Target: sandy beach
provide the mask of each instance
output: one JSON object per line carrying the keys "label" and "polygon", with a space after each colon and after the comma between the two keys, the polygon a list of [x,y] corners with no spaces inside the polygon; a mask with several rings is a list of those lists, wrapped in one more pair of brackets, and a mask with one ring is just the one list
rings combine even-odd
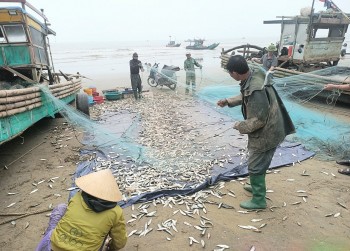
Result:
{"label": "sandy beach", "polygon": [[[338,174],[337,169],[342,167],[331,161],[323,161],[317,156],[290,166],[272,170],[267,176],[268,208],[257,212],[246,212],[239,207],[239,202],[252,196],[242,188],[246,178],[219,183],[205,190],[207,195],[205,206],[190,217],[180,212],[188,210],[187,206],[194,202],[194,197],[178,198],[165,197],[148,203],[134,205],[124,209],[128,233],[142,231],[146,228],[151,229],[144,237],[134,234],[129,237],[125,250],[220,250],[227,245],[229,250],[283,250],[294,251],[321,250],[344,251],[349,250],[350,242],[350,189],[349,176]],[[79,150],[84,147],[81,143],[82,133],[79,129],[72,128],[63,118],[51,119],[47,118],[34,125],[21,136],[1,146],[0,150],[1,158],[0,182],[1,186],[0,227],[0,250],[34,250],[41,238],[48,224],[50,209],[58,204],[67,202],[73,177],[80,159]],[[95,115],[111,106],[120,107],[133,107],[142,114],[139,119],[141,124],[148,119],[149,108],[159,104],[163,109],[153,109],[153,116],[168,121],[168,114],[161,112],[168,109],[179,127],[194,126],[200,121],[204,124],[203,116],[211,117],[208,121],[220,121],[223,116],[209,116],[203,108],[203,104],[194,97],[183,95],[184,90],[180,87],[177,94],[164,88],[152,88],[138,104],[131,98],[106,103],[92,108]],[[231,122],[217,124],[212,123],[207,129],[197,130],[185,139],[197,144],[201,144],[209,149],[207,157],[213,153],[218,146],[232,144],[241,147],[246,144],[245,139],[232,130],[226,130],[231,127]],[[149,212],[156,211],[154,217],[138,217],[134,220],[135,215],[140,215],[140,208],[146,204]],[[172,221],[175,225],[169,232],[157,231],[159,224]],[[206,230],[198,227],[204,219],[210,221]],[[160,137],[168,138],[170,132],[158,130]],[[213,137],[215,131],[222,132],[225,128],[227,134],[217,137]],[[197,150],[192,146],[186,149],[192,157]],[[126,197],[138,189],[128,190],[121,188]],[[36,212],[36,214],[19,218],[22,214]],[[209,191],[214,191],[221,196],[212,195]],[[186,203],[178,203],[183,199]],[[185,154],[180,160],[185,160]]]}

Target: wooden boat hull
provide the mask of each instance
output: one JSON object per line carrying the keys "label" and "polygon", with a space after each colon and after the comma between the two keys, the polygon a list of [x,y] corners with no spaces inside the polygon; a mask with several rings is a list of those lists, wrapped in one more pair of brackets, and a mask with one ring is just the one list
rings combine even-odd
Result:
{"label": "wooden boat hull", "polygon": [[180,47],[181,43],[172,45],[167,44],[166,47]]}
{"label": "wooden boat hull", "polygon": [[197,50],[212,50],[216,48],[219,44],[220,43],[214,43],[208,46],[198,46],[192,45],[186,46],[186,49]]}
{"label": "wooden boat hull", "polygon": [[[53,116],[61,110],[51,100],[47,98],[39,87],[33,87],[29,88],[12,90],[0,90],[0,145],[16,137],[40,120],[46,117],[55,117]],[[81,88],[81,79],[73,80],[64,83],[48,86],[49,91],[57,98],[58,98],[66,104],[70,103],[75,100],[77,94]]]}

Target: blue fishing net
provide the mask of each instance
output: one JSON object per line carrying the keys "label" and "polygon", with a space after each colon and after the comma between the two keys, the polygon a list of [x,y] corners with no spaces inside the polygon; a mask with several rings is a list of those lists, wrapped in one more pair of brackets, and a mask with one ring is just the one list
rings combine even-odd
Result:
{"label": "blue fishing net", "polygon": [[[163,148],[159,145],[141,146],[137,142],[143,129],[139,121],[150,115],[140,114],[130,116],[131,111],[123,113],[119,111],[108,110],[99,117],[99,121],[91,121],[73,109],[62,106],[62,113],[67,119],[85,130],[89,136],[85,142],[94,146],[92,150],[85,150],[82,154],[93,155],[96,157],[82,162],[77,166],[76,178],[94,171],[106,168],[110,168],[114,173],[123,193],[135,185],[139,186],[119,204],[123,207],[139,202],[155,199],[163,196],[188,195],[210,186],[221,180],[228,180],[247,175],[247,156],[241,143],[243,139],[232,133],[232,125],[234,121],[242,119],[240,107],[216,109],[217,100],[239,94],[239,84],[230,79],[216,83],[209,79],[213,84],[201,85],[195,97],[200,102],[198,112],[206,111],[211,118],[221,118],[212,124],[207,121],[206,125],[216,127],[229,127],[216,133],[209,131],[211,135],[202,141],[208,141],[209,145],[218,144],[224,139],[240,139],[237,146],[233,145],[229,148],[210,149],[215,153],[206,158],[207,148],[201,148],[195,138],[206,133],[199,129],[204,123],[199,123],[199,128],[185,128],[183,129],[194,137],[187,139],[182,139],[182,144],[192,144],[196,152],[196,156],[186,155],[188,165],[187,169],[195,173],[196,169],[191,162],[195,158],[205,158],[209,161],[220,158],[224,155],[229,156],[229,161],[223,166],[216,162],[205,174],[201,173],[191,177],[185,176],[180,173],[174,174],[180,167],[179,163],[181,159],[173,155],[167,155],[172,149]],[[284,102],[297,129],[297,134],[286,137],[290,143],[286,142],[277,149],[270,168],[274,168],[288,165],[292,166],[314,155],[314,151],[321,155],[327,156],[335,151],[335,156],[347,154],[349,129],[340,119],[332,115],[330,110],[319,110],[310,105],[316,94],[323,92],[324,83],[314,79],[308,90],[303,82],[310,82],[310,75],[306,74],[301,75],[271,80]],[[155,150],[160,153],[165,152],[161,160],[149,153]],[[158,100],[152,101],[148,99],[148,105],[156,109]],[[148,177],[140,181],[140,177],[151,172],[155,173],[154,177]],[[222,133],[223,138],[214,137]],[[327,72],[321,71],[319,75],[326,74]],[[328,68],[328,75],[335,72],[331,72]],[[301,90],[306,90],[305,92],[297,93]],[[122,154],[126,151],[130,155]],[[181,95],[176,93],[168,95]]]}
{"label": "blue fishing net", "polygon": [[[119,121],[119,125],[125,125],[118,128],[120,130],[114,130],[114,125],[112,120],[110,123],[104,123],[103,117],[98,121],[91,120],[88,116],[76,109],[72,106],[67,104],[63,101],[53,96],[51,92],[45,87],[41,85],[42,94],[47,104],[49,101],[52,105],[47,107],[54,107],[49,112],[53,117],[58,110],[62,116],[72,125],[78,128],[84,132],[83,143],[91,149],[97,150],[101,150],[106,152],[110,152],[114,151],[131,159],[138,163],[142,163],[145,159],[144,153],[144,148],[132,140],[133,135],[137,126],[137,118],[133,118],[129,115],[131,114],[123,116],[124,122]],[[103,116],[113,117],[113,114],[106,114]]]}

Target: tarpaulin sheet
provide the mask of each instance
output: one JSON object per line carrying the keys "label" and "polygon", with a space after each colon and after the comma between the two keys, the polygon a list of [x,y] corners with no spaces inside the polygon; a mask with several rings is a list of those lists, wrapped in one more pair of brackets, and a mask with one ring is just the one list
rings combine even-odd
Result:
{"label": "tarpaulin sheet", "polygon": [[[241,162],[241,156],[234,156],[230,162],[226,164],[225,168],[214,166],[211,177],[210,177],[204,182],[195,187],[180,189],[164,189],[145,193],[132,197],[126,201],[122,201],[118,204],[123,208],[124,208],[133,204],[144,202],[166,196],[189,195],[209,187],[220,181],[228,181],[240,177],[248,175],[248,170],[247,161]],[[278,147],[273,158],[270,168],[271,169],[294,164],[309,158],[313,156],[315,153],[305,150],[302,145],[294,143],[289,143],[285,142]],[[86,161],[79,163],[75,174],[75,178],[85,175],[93,171],[97,162],[95,159],[90,161]],[[94,151],[97,157],[107,159],[107,155],[101,150],[99,151]],[[74,190],[70,192],[70,198],[78,191]]]}

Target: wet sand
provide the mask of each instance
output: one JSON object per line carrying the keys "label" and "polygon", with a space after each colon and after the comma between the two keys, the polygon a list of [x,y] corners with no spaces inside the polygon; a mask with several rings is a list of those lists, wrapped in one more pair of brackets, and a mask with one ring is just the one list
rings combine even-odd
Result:
{"label": "wet sand", "polygon": [[[346,251],[350,245],[350,176],[338,174],[337,169],[342,167],[331,161],[327,162],[315,157],[292,166],[280,168],[267,175],[268,201],[268,209],[257,212],[242,213],[238,203],[252,196],[242,188],[244,180],[225,182],[220,189],[223,198],[212,196],[208,198],[218,204],[206,204],[207,213],[199,213],[212,221],[213,227],[208,229],[204,235],[193,226],[201,224],[198,214],[193,218],[175,212],[179,209],[186,210],[186,205],[174,205],[150,204],[148,211],[158,211],[150,224],[153,230],[145,236],[141,237],[134,235],[129,238],[125,250],[211,250],[218,249],[217,245],[222,244],[229,246],[229,250],[251,250],[253,245],[257,251],[266,250],[327,250]],[[67,201],[69,193],[66,189],[70,187],[79,157],[81,133],[68,126],[63,118],[45,119],[28,130],[20,137],[0,147],[1,167],[8,166],[7,170],[2,168],[0,172],[1,200],[0,210],[1,214],[33,212],[48,208]],[[49,220],[45,212],[15,220],[15,225],[10,222],[0,225],[0,250],[33,250],[39,242]],[[165,89],[153,88],[141,102],[146,106],[151,100],[158,99],[162,102],[168,101],[177,104],[179,111],[189,115],[188,120],[195,120],[198,116],[191,116],[190,110],[186,109],[186,103],[200,105],[200,102],[192,102],[192,96],[184,97],[182,88],[177,96]],[[172,236],[163,231],[157,231],[157,225],[169,219],[177,220],[177,231],[171,230]],[[127,225],[127,231],[142,230],[150,219],[144,217]],[[126,221],[130,220],[137,211],[139,205],[135,205],[133,211],[131,207],[124,209]],[[215,142],[208,143],[217,145],[230,139],[229,135],[225,138],[215,137]],[[189,236],[205,243],[205,248],[196,243],[189,245]],[[258,227],[259,232],[241,228],[237,225]],[[1,223],[15,218],[18,216],[0,216]],[[218,208],[220,202],[234,207],[234,209]],[[306,197],[299,197],[298,190],[305,190]],[[229,190],[234,192],[236,197],[228,196]],[[231,144],[243,144],[241,140]],[[304,171],[310,176],[301,176]],[[23,155],[25,155],[10,165],[9,164]],[[262,220],[257,222],[252,222],[253,219]],[[123,102],[134,102],[130,99]],[[7,193],[18,193],[12,196]],[[192,224],[188,227],[184,222]],[[259,228],[264,222],[266,226]],[[219,128],[212,128],[213,132]],[[11,203],[17,203],[10,207]]]}

